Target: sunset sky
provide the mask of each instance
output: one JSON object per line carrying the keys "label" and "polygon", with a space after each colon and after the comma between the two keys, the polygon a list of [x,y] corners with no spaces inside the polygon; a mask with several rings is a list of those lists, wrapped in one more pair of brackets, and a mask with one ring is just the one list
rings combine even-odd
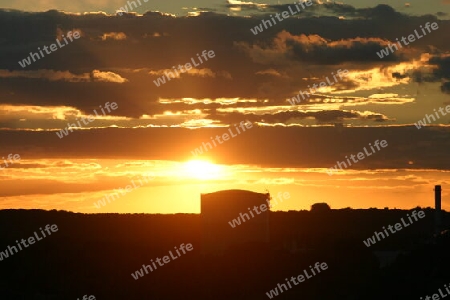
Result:
{"label": "sunset sky", "polygon": [[[290,192],[291,198],[276,206],[272,210],[308,210],[313,203],[326,202],[333,208],[407,208],[434,206],[433,187],[439,183],[443,189],[443,209],[450,210],[450,115],[440,115],[431,125],[418,129],[414,124],[442,108],[450,107],[450,0],[379,1],[355,0],[340,2],[314,0],[312,5],[255,35],[250,29],[296,5],[291,1],[246,2],[232,0],[144,1],[131,12],[117,14],[128,2],[123,0],[42,1],[4,0],[0,2],[0,168],[0,208],[57,209],[88,213],[200,213],[200,194],[226,189],[243,189],[259,192]],[[330,177],[326,171],[352,154],[357,155],[376,141],[387,140],[388,146]],[[386,47],[434,22],[439,27],[382,58],[376,54]],[[79,32],[81,36],[24,67],[19,64],[30,55],[67,37],[69,32]],[[339,71],[347,70],[346,76],[316,91],[311,97],[293,105],[289,101],[301,91],[332,78]],[[93,205],[106,196],[146,176],[152,176],[148,182],[100,208]],[[193,61],[199,65],[158,86],[154,83],[174,67]],[[198,156],[194,150],[231,131],[236,135]],[[99,116],[60,139],[57,132],[94,114],[95,109]],[[198,56],[205,50],[214,52],[214,56],[200,63]],[[20,154],[20,161],[4,163],[9,154]],[[117,109],[100,111],[108,103],[117,103]],[[253,126],[244,130],[238,125],[244,122]]]}

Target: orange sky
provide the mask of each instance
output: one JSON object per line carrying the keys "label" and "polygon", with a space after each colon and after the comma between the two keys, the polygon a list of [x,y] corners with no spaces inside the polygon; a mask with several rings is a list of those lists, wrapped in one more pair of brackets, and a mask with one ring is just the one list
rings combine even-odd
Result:
{"label": "orange sky", "polygon": [[[205,163],[181,163],[165,161],[129,160],[60,160],[20,160],[23,167],[29,164],[41,164],[41,167],[13,168],[4,170],[2,175],[10,179],[2,181],[2,194],[10,196],[3,196],[0,208],[59,209],[87,213],[108,213],[112,212],[127,213],[200,213],[200,194],[226,189],[244,189],[262,193],[268,190],[275,198],[279,192],[287,192],[292,196],[271,209],[276,210],[292,210],[309,209],[312,204],[318,202],[326,202],[333,208],[368,208],[373,207],[406,208],[434,206],[434,184],[446,183],[450,171],[392,170],[356,171],[343,171],[332,176],[327,175],[324,169],[289,168],[261,168],[257,166],[244,165],[224,166]],[[133,179],[137,188],[97,208],[93,205],[106,195],[132,184]],[[443,187],[443,209],[450,209],[449,191],[450,187],[447,182]],[[152,177],[141,186],[137,181],[147,175]]]}
{"label": "orange sky", "polygon": [[[59,209],[95,213],[99,212],[198,213],[200,194],[226,189],[246,189],[258,192],[288,192],[293,196],[274,210],[307,209],[315,202],[328,202],[332,208],[411,208],[417,206],[433,206],[433,186],[440,184],[443,188],[443,208],[448,209],[450,127],[450,4],[441,0],[391,2],[350,0],[345,3],[316,0],[301,13],[288,17],[256,34],[253,29],[270,16],[288,10],[289,1],[250,2],[193,0],[187,2],[149,1],[130,13],[115,14],[127,2],[119,0],[91,1],[7,1],[0,10],[0,125],[0,157],[16,154],[22,158],[19,163],[0,169],[0,208],[28,208]],[[326,170],[381,140],[387,140],[388,147],[330,177]],[[383,57],[378,53],[428,23],[435,24],[437,29]],[[172,78],[166,73],[198,58],[205,50],[215,55]],[[81,37],[48,54],[44,47],[63,41],[63,35],[77,31]],[[130,186],[126,192],[121,190],[112,204],[104,196],[140,180],[147,173],[153,178],[138,188]],[[312,94],[296,103],[289,101],[306,91]],[[341,72],[347,74],[332,84],[325,83]],[[221,165],[187,163],[197,159]],[[165,84],[153,84],[160,76],[166,76]],[[322,86],[311,93],[311,87]]]}

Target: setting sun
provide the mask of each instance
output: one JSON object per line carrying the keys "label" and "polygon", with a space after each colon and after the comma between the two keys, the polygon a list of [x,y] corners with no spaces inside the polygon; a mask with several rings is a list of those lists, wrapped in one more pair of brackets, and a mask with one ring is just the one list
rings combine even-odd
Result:
{"label": "setting sun", "polygon": [[212,179],[216,179],[220,177],[223,173],[223,168],[220,166],[207,161],[199,160],[190,160],[184,164],[183,169],[184,167],[184,173],[186,176],[195,178],[203,180]]}

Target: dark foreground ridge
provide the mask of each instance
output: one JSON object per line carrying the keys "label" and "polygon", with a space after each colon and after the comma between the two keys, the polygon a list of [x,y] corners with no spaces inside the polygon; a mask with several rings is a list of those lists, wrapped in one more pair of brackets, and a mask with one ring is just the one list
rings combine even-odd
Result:
{"label": "dark foreground ridge", "polygon": [[[306,270],[311,274],[311,267],[317,262],[326,262],[328,268],[317,276],[287,290],[274,298],[280,299],[417,299],[425,295],[431,295],[450,281],[450,237],[446,231],[433,238],[433,209],[423,209],[427,217],[367,247],[363,242],[384,226],[397,223],[412,211],[400,210],[356,210],[348,209],[321,211],[270,212],[270,244],[246,244],[229,250],[222,256],[201,255],[201,216],[194,214],[160,215],[144,214],[84,214],[62,211],[22,210],[0,210],[0,252],[28,237],[48,224],[57,224],[58,232],[0,261],[0,283],[1,299],[76,299],[86,294],[95,295],[96,299],[202,299],[268,299],[266,293],[292,276],[298,276]],[[193,250],[135,281],[130,274],[157,257],[162,257],[183,243],[193,244]],[[450,214],[444,213],[443,220],[444,228],[449,228]]]}

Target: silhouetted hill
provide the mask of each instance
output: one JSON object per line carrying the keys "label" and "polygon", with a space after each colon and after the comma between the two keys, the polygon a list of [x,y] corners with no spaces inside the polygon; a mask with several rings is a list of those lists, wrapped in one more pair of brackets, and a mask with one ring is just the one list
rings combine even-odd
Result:
{"label": "silhouetted hill", "polygon": [[[59,230],[0,262],[0,281],[1,299],[81,299],[83,295],[94,295],[97,299],[268,299],[266,293],[292,276],[297,276],[316,262],[327,262],[328,269],[279,295],[275,299],[409,299],[433,294],[446,283],[450,283],[449,238],[445,235],[433,240],[433,209],[424,209],[426,217],[367,248],[362,242],[385,226],[395,224],[410,211],[402,210],[359,210],[343,209],[318,212],[270,212],[271,245],[249,244],[231,249],[223,256],[201,256],[201,216],[193,214],[159,215],[143,214],[82,214],[63,211],[21,210],[0,210],[0,251],[16,244],[15,240],[26,239],[46,225],[56,224]],[[152,260],[166,255],[182,244],[192,243],[194,249],[136,280],[130,275]],[[394,263],[381,269],[374,251],[400,250]],[[450,218],[447,212],[443,217],[447,229]]]}

